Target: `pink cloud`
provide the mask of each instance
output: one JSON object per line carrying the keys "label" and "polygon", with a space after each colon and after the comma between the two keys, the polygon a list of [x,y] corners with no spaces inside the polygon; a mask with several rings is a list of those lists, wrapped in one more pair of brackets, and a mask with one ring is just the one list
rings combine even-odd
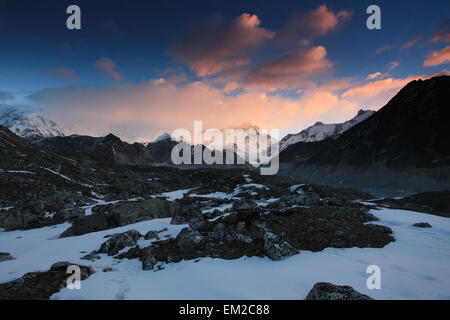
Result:
{"label": "pink cloud", "polygon": [[326,57],[327,51],[322,45],[308,49],[300,48],[289,52],[285,54],[273,61],[266,62],[259,64],[256,68],[251,70],[243,82],[244,86],[248,89],[264,89],[269,91],[273,91],[283,89],[294,89],[300,86],[310,76],[332,69],[333,65]]}
{"label": "pink cloud", "polygon": [[111,76],[114,80],[118,81],[124,79],[123,75],[117,71],[116,72],[117,64],[111,59],[106,57],[102,57],[94,63],[94,65],[99,71],[101,73],[105,75]]}
{"label": "pink cloud", "polygon": [[423,35],[420,35],[416,36],[412,38],[402,45],[402,48],[409,48],[413,46],[419,42],[423,37]]}
{"label": "pink cloud", "polygon": [[376,50],[374,54],[377,55],[385,51],[391,50],[392,48],[392,46],[390,45],[385,45],[381,47]]}
{"label": "pink cloud", "polygon": [[222,17],[218,16],[213,17],[207,21],[188,30],[180,39],[173,44],[170,50],[176,59],[186,64],[200,76],[210,76],[226,70],[247,65],[249,62],[247,55],[250,50],[258,46],[266,40],[273,37],[273,32],[260,27],[261,22],[258,16],[244,13],[225,25]]}
{"label": "pink cloud", "polygon": [[74,70],[71,69],[63,66],[58,66],[54,67],[51,67],[46,70],[49,74],[55,77],[70,81],[75,81],[77,80],[77,76]]}
{"label": "pink cloud", "polygon": [[370,74],[368,75],[366,79],[368,80],[372,80],[381,76],[382,76],[382,73],[378,72],[374,72],[376,73]]}
{"label": "pink cloud", "polygon": [[348,10],[343,10],[336,12],[330,11],[326,5],[321,5],[316,9],[303,13],[299,13],[292,16],[283,27],[281,31],[277,32],[274,39],[275,42],[281,44],[293,44],[308,45],[312,39],[313,39],[324,35],[337,28],[338,24],[349,20],[352,16],[352,12]]}
{"label": "pink cloud", "polygon": [[450,61],[450,46],[445,47],[445,48],[438,52],[435,51],[429,54],[423,64],[423,66],[427,67],[440,65],[442,64],[449,63]]}
{"label": "pink cloud", "polygon": [[437,32],[431,37],[429,41],[432,42],[445,42],[449,43],[450,41],[450,18],[449,20],[439,23],[439,28]]}
{"label": "pink cloud", "polygon": [[413,75],[403,78],[393,78],[393,77],[375,80],[368,82],[360,83],[342,93],[341,98],[352,102],[364,108],[367,107],[374,109],[378,109],[383,106],[402,88],[411,81],[421,79],[427,79],[434,76],[443,74],[447,75],[450,73],[445,70],[439,73],[428,75]]}
{"label": "pink cloud", "polygon": [[400,64],[398,61],[393,61],[387,65],[387,67],[389,70],[393,70],[401,65]]}

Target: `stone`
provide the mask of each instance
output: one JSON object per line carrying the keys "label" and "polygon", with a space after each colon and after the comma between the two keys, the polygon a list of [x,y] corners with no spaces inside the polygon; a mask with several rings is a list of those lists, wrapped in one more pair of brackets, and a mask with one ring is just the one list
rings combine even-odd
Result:
{"label": "stone", "polygon": [[373,224],[366,224],[365,226],[369,228],[374,231],[379,232],[386,234],[391,234],[392,232],[392,231],[389,227],[381,225]]}
{"label": "stone", "polygon": [[323,282],[319,282],[314,285],[307,295],[306,300],[372,300],[374,299],[357,291],[350,286],[340,286],[329,283]]}
{"label": "stone", "polygon": [[[65,286],[68,277],[67,270],[67,266],[76,265],[76,264],[69,262],[56,262],[48,271],[42,272],[33,272],[27,273],[20,278],[9,282],[0,284],[0,300],[48,300],[55,293],[60,291]],[[87,278],[95,272],[89,267],[78,265],[81,272],[81,281]]]}
{"label": "stone", "polygon": [[156,266],[158,262],[154,256],[152,255],[146,255],[142,260],[143,270],[151,270]]}
{"label": "stone", "polygon": [[423,222],[419,223],[415,223],[412,225],[413,227],[422,228],[430,228],[432,227],[429,223]]}
{"label": "stone", "polygon": [[266,231],[263,236],[264,242],[264,247],[265,253],[270,259],[275,260],[282,260],[287,258],[298,253],[298,250],[286,241],[280,237],[269,231]]}
{"label": "stone", "polygon": [[4,252],[0,252],[0,262],[11,260],[15,260],[15,259],[10,253]]}
{"label": "stone", "polygon": [[126,247],[132,246],[136,245],[137,240],[142,236],[138,231],[134,230],[130,230],[122,233],[113,234],[107,241],[103,243],[101,247],[98,251],[98,253],[106,253],[111,256],[117,254],[121,250]]}
{"label": "stone", "polygon": [[145,240],[147,240],[154,239],[159,240],[159,236],[157,231],[153,231],[151,230],[147,232],[144,236]]}
{"label": "stone", "polygon": [[99,260],[101,257],[94,252],[90,252],[92,253],[87,254],[80,258],[80,259],[84,260],[93,261]]}
{"label": "stone", "polygon": [[61,261],[63,262],[57,262],[53,264],[50,268],[50,271],[67,271],[67,268],[71,265],[73,265],[74,264],[66,261]]}

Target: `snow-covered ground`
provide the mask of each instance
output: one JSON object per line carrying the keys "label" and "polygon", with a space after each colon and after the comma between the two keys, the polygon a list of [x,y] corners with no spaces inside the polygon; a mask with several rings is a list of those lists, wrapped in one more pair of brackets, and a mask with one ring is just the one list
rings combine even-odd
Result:
{"label": "snow-covered ground", "polygon": [[[67,228],[69,224],[24,231],[0,232],[0,252],[9,252],[17,259],[0,263],[0,283],[15,279],[27,272],[48,270],[52,263],[65,260],[93,266],[96,273],[82,283],[82,290],[70,290],[66,288],[53,295],[53,299],[303,299],[316,282],[323,281],[352,286],[357,290],[378,299],[450,299],[450,219],[410,211],[385,209],[370,211],[381,220],[377,223],[390,226],[397,240],[381,249],[361,248],[339,249],[331,248],[315,253],[306,251],[282,261],[273,261],[267,258],[254,257],[231,260],[204,258],[197,262],[193,260],[167,264],[162,271],[144,271],[139,260],[117,260],[103,255],[96,263],[78,259],[83,255],[100,247],[105,235],[135,229],[142,233],[168,228],[167,234],[174,236],[185,226],[170,225],[170,219],[159,219],[142,222],[114,229],[69,238],[57,239],[58,235]],[[369,290],[366,286],[368,265],[378,265],[381,269],[381,290]],[[433,226],[429,230],[410,226],[417,222],[428,222]],[[113,272],[102,272],[103,267],[113,267]]]}

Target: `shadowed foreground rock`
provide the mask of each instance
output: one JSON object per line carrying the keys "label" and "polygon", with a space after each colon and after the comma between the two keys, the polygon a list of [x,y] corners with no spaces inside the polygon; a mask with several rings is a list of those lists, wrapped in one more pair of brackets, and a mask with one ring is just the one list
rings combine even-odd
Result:
{"label": "shadowed foreground rock", "polygon": [[430,228],[432,227],[429,223],[425,222],[421,222],[419,223],[415,223],[412,225],[413,227],[422,228]]}
{"label": "shadowed foreground rock", "polygon": [[5,252],[0,252],[0,262],[11,260],[15,260],[15,258],[10,255],[12,254]]}
{"label": "shadowed foreground rock", "polygon": [[329,283],[324,282],[320,282],[315,284],[308,294],[305,300],[374,300],[374,299],[366,295],[360,293],[349,286],[340,286]]}
{"label": "shadowed foreground rock", "polygon": [[[33,272],[27,273],[20,278],[0,285],[0,300],[48,300],[55,293],[60,291],[66,284],[67,279],[71,274],[66,273],[68,266],[74,264],[67,262],[59,262],[52,265],[49,271],[41,272]],[[81,272],[81,281],[87,278],[95,272],[91,268],[79,265]]]}

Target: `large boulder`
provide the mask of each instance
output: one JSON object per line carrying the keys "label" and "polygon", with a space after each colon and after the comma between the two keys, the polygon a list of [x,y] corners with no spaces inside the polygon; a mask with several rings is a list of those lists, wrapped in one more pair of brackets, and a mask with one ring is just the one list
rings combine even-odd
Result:
{"label": "large boulder", "polygon": [[425,222],[421,222],[419,223],[415,223],[412,225],[413,227],[422,228],[430,228],[432,227],[429,223]]}
{"label": "large boulder", "polygon": [[[0,300],[48,300],[55,293],[60,291],[66,284],[69,275],[67,272],[67,267],[74,264],[67,262],[60,262],[52,265],[51,269],[45,272],[33,272],[25,274],[23,277],[7,283],[0,284]],[[81,281],[87,278],[95,272],[89,267],[78,265],[81,272]]]}
{"label": "large boulder", "polygon": [[264,242],[264,247],[265,253],[270,259],[275,260],[282,260],[287,258],[298,253],[298,250],[294,247],[288,242],[282,239],[282,237],[276,235],[270,231],[266,231],[263,236]]}
{"label": "large boulder", "polygon": [[72,226],[63,232],[60,237],[64,237],[75,236],[84,234],[118,227],[142,221],[160,218],[165,218],[172,217],[179,208],[179,204],[158,198],[151,198],[138,201],[125,201],[109,205],[97,206],[92,209],[93,214],[88,216],[82,216],[75,220]]}
{"label": "large boulder", "polygon": [[10,255],[12,254],[5,252],[0,252],[0,262],[11,260],[15,260],[15,258]]}
{"label": "large boulder", "polygon": [[117,233],[112,235],[107,241],[103,243],[97,253],[106,253],[110,256],[116,255],[119,251],[127,247],[136,245],[137,240],[142,236],[138,231],[134,230],[130,230],[123,233]]}
{"label": "large boulder", "polygon": [[206,218],[203,215],[201,210],[196,207],[188,206],[182,206],[178,208],[177,209],[174,214],[171,221],[171,224],[177,225],[184,224],[190,224],[188,223],[194,224],[202,221]]}
{"label": "large boulder", "polygon": [[374,299],[357,291],[350,286],[340,286],[325,282],[320,282],[315,284],[308,294],[305,300],[372,300]]}

